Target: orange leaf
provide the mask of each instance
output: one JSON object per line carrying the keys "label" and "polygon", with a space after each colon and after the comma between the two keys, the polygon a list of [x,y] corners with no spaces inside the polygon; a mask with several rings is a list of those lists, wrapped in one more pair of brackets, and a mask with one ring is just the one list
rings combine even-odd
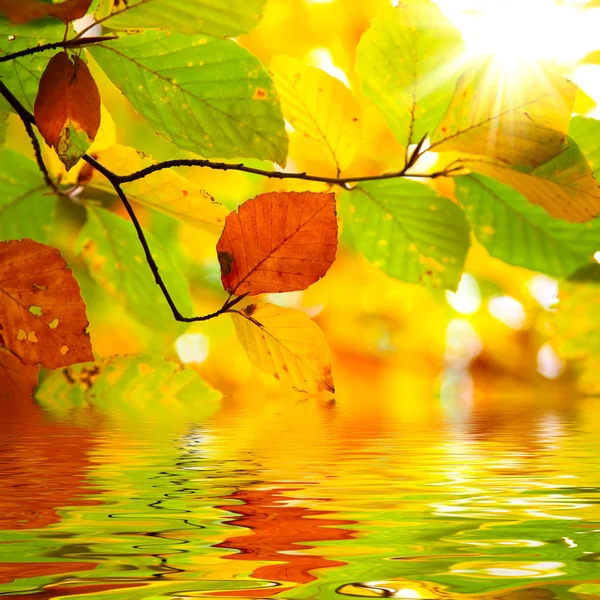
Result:
{"label": "orange leaf", "polygon": [[85,307],[77,281],[57,250],[48,246],[27,239],[19,241],[0,242],[0,342],[21,359],[25,365],[40,365],[51,369],[75,363],[94,360],[89,336],[86,330],[88,324]]}
{"label": "orange leaf", "polygon": [[43,2],[39,0],[0,0],[0,12],[9,18],[12,24],[21,24],[48,16],[52,16],[67,23],[71,21],[82,17],[86,14],[92,0],[66,0],[59,4],[54,4]]}
{"label": "orange leaf", "polygon": [[54,147],[61,160],[69,170],[85,152],[95,137],[100,125],[101,107],[100,96],[95,82],[86,64],[76,56],[71,61],[66,52],[60,52],[50,60],[40,80],[39,88],[34,107],[34,115],[39,130],[48,145]]}
{"label": "orange leaf", "polygon": [[307,192],[274,192],[262,194],[244,203],[227,217],[223,233],[217,244],[217,250],[224,289],[234,295],[295,291],[303,290],[324,276],[334,261],[338,242],[334,193]]}
{"label": "orange leaf", "polygon": [[20,360],[17,356],[5,348],[0,346],[0,400],[9,400],[13,401],[30,398],[33,391],[38,381],[38,367],[25,365]]}

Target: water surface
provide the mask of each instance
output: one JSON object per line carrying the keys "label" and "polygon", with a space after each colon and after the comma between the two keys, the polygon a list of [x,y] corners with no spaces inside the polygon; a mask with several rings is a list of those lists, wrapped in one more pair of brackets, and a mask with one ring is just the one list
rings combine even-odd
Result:
{"label": "water surface", "polygon": [[358,405],[318,401],[257,398],[253,401],[228,399],[210,416],[155,414],[135,415],[87,407],[62,415],[34,406],[12,412],[0,424],[0,598],[286,598],[325,599],[346,597],[556,599],[600,599],[600,400],[512,400],[450,405],[437,399],[373,399]]}

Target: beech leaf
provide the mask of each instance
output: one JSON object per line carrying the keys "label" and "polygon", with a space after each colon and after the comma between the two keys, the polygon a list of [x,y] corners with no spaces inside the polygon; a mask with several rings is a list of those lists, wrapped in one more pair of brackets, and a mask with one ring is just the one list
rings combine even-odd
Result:
{"label": "beech leaf", "polygon": [[399,142],[405,147],[418,141],[433,130],[445,112],[452,96],[461,65],[459,58],[463,50],[461,35],[435,3],[422,0],[404,0],[395,7],[390,6],[383,10],[373,21],[371,27],[363,34],[357,49],[357,72],[360,77],[364,94],[379,108]]}
{"label": "beech leaf", "polygon": [[[224,206],[214,200],[211,195],[172,169],[165,169],[151,174],[141,179],[122,185],[129,199],[195,226],[202,225],[212,225],[222,227],[228,212]],[[155,164],[153,157],[129,147],[116,145],[93,154],[106,168],[120,175],[125,175]],[[79,174],[79,184],[91,185],[114,193],[114,189],[105,177],[86,163]]]}
{"label": "beech leaf", "polygon": [[13,402],[23,399],[30,398],[38,380],[38,366],[24,365],[18,357],[6,348],[0,346],[0,400],[9,400]]}
{"label": "beech leaf", "polygon": [[271,63],[272,77],[280,97],[283,112],[285,117],[298,133],[314,145],[327,160],[337,167],[338,172],[348,167],[352,161],[361,136],[360,109],[351,92],[342,82],[321,70],[307,65],[293,58],[285,56],[276,56]]}
{"label": "beech leaf", "polygon": [[569,139],[569,145],[552,158],[527,174],[499,164],[482,161],[465,161],[463,165],[475,171],[498,180],[510,186],[525,196],[529,201],[542,207],[553,217],[577,223],[589,221],[600,213],[600,188],[594,176],[592,169],[578,145]]}
{"label": "beech leaf", "polygon": [[129,0],[125,3],[114,0],[103,0],[96,15],[97,19],[102,18],[111,29],[130,29],[163,28],[189,35],[196,34],[207,34],[217,37],[234,36],[250,31],[260,19],[265,0],[186,0],[175,5],[171,0]]}
{"label": "beech leaf", "polygon": [[431,138],[431,148],[437,151],[457,151],[494,158],[509,165],[519,165],[531,168],[546,162],[561,150],[567,134],[578,87],[557,72],[542,65],[528,66],[525,62],[518,78],[512,77],[491,58],[466,71],[459,79],[453,99],[444,117]]}
{"label": "beech leaf", "polygon": [[221,278],[225,291],[234,295],[296,291],[303,290],[324,276],[334,261],[338,244],[335,199],[334,193],[305,192],[272,192],[263,194],[245,202],[227,217],[224,230],[217,244],[217,252],[221,269]]}
{"label": "beech leaf", "polygon": [[294,388],[298,391],[312,393],[323,391],[335,392],[331,369],[331,357],[323,332],[304,312],[293,309],[266,304],[248,305],[239,313],[231,314],[238,337],[248,354],[250,360],[255,366]]}
{"label": "beech leaf", "polygon": [[27,365],[39,365],[52,369],[80,362],[93,360],[90,338],[86,330],[88,323],[85,306],[81,296],[78,283],[57,250],[43,244],[27,240],[0,242],[0,328],[1,342]]}
{"label": "beech leaf", "polygon": [[38,128],[47,144],[53,147],[68,170],[74,166],[86,151],[95,137],[100,125],[101,111],[100,96],[95,82],[86,64],[76,56],[71,61],[66,52],[60,52],[50,60],[40,80],[39,90],[34,105],[34,114]]}
{"label": "beech leaf", "polygon": [[2,13],[10,19],[11,23],[17,24],[21,24],[44,17],[51,16],[61,20],[66,23],[84,16],[87,12],[92,0],[65,0],[60,3],[50,3],[39,0],[0,0],[0,13]]}

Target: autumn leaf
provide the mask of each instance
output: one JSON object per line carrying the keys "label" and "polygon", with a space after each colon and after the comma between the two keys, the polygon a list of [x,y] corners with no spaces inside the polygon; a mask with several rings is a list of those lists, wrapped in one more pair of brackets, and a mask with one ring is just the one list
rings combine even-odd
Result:
{"label": "autumn leaf", "polygon": [[53,147],[68,170],[74,166],[86,151],[95,137],[100,125],[100,96],[95,82],[86,64],[76,56],[71,61],[66,52],[60,52],[50,60],[40,80],[39,90],[34,105],[34,114],[39,131],[48,145]]}
{"label": "autumn leaf", "polygon": [[217,252],[221,269],[221,279],[225,290],[234,295],[295,291],[303,290],[324,276],[334,261],[337,248],[337,225],[334,194],[309,192],[269,192],[247,201],[227,217],[224,230],[217,244]]}
{"label": "autumn leaf", "polygon": [[586,158],[574,140],[569,140],[569,145],[551,159],[527,173],[512,169],[504,165],[485,161],[465,161],[463,165],[478,173],[489,176],[510,186],[522,194],[531,202],[544,208],[547,213],[553,217],[575,223],[588,222],[600,213],[600,187]]}
{"label": "autumn leaf", "polygon": [[0,13],[2,13],[10,19],[11,23],[20,24],[45,17],[51,16],[61,20],[66,23],[84,16],[87,12],[92,0],[65,0],[60,3],[50,3],[39,0],[0,0]]}
{"label": "autumn leaf", "polygon": [[491,58],[467,70],[460,78],[452,101],[444,117],[431,138],[431,148],[437,151],[457,151],[494,158],[508,165],[519,165],[531,168],[542,164],[560,152],[566,137],[578,87],[553,70],[540,64],[533,67],[523,66],[518,78],[512,77]]}
{"label": "autumn leaf", "polygon": [[[158,210],[170,216],[194,225],[209,225],[222,227],[228,212],[224,206],[214,200],[211,195],[172,169],[165,169],[133,182],[123,184],[123,188],[129,198],[149,208]],[[103,166],[120,175],[126,175],[150,166],[156,162],[152,157],[129,147],[117,145],[97,152],[94,156]],[[101,188],[114,194],[114,189],[108,180],[90,165],[84,164],[79,177],[79,183]]]}
{"label": "autumn leaf", "polygon": [[0,242],[0,331],[3,344],[27,365],[39,365],[51,369],[93,359],[89,336],[86,331],[88,324],[85,308],[77,282],[57,250],[48,246],[27,239],[19,241]]}
{"label": "autumn leaf", "polygon": [[6,348],[0,346],[0,400],[6,400],[15,401],[30,398],[38,380],[38,366],[24,365],[16,355]]}
{"label": "autumn leaf", "polygon": [[331,371],[331,356],[323,332],[304,312],[293,309],[266,304],[248,305],[239,313],[231,314],[238,337],[248,354],[250,361],[257,367],[299,391],[313,393],[324,391],[335,391]]}
{"label": "autumn leaf", "polygon": [[319,69],[308,66],[297,60],[286,56],[276,56],[271,63],[272,76],[282,104],[282,109],[285,117],[298,133],[314,145],[329,162],[340,172],[351,164],[361,136],[360,110],[350,90],[340,81]]}
{"label": "autumn leaf", "polygon": [[129,356],[110,356],[97,361],[75,365],[62,370],[58,370],[46,377],[36,392],[36,398],[47,409],[56,414],[70,410],[86,401],[93,401],[95,408],[113,410],[120,405],[130,413],[145,413],[151,408],[155,411],[160,407],[164,413],[188,414],[198,418],[201,414],[210,413],[217,407],[220,394],[208,386],[195,370],[154,356],[141,354]]}

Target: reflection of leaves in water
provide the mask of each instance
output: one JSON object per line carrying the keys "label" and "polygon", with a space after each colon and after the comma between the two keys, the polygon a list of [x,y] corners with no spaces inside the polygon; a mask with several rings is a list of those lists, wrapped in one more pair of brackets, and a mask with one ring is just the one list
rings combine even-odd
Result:
{"label": "reflection of leaves in water", "polygon": [[225,554],[223,558],[235,560],[268,561],[283,563],[258,567],[251,574],[252,578],[268,580],[287,581],[303,584],[316,580],[317,576],[310,572],[316,569],[338,567],[347,563],[304,552],[315,547],[310,542],[350,540],[356,533],[341,526],[354,525],[355,521],[319,517],[332,514],[332,511],[322,511],[305,508],[297,505],[294,498],[282,494],[293,492],[293,488],[275,489],[239,490],[223,499],[240,501],[244,504],[229,504],[217,507],[241,516],[228,521],[229,524],[250,529],[251,533],[247,535],[230,537],[215,547],[239,550],[239,554]]}

